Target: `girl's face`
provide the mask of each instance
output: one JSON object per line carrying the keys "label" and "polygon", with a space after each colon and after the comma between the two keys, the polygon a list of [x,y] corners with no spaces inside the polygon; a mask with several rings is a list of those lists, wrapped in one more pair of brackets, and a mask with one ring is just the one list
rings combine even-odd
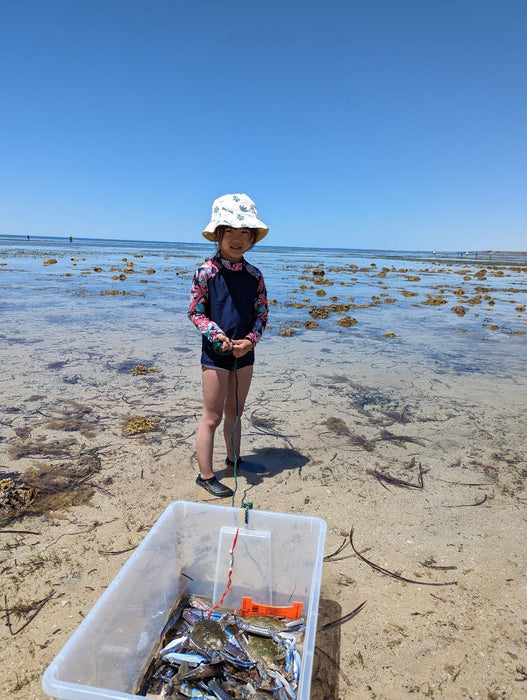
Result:
{"label": "girl's face", "polygon": [[253,236],[252,231],[248,228],[236,228],[226,227],[223,234],[218,242],[222,258],[231,262],[239,262],[252,245],[253,241]]}

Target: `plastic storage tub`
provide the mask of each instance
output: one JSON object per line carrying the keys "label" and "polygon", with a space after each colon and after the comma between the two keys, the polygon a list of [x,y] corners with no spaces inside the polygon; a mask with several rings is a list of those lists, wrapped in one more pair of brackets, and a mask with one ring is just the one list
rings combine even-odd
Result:
{"label": "plastic storage tub", "polygon": [[[192,594],[210,598],[216,603],[226,588],[232,542],[243,511],[238,508],[179,501],[170,504],[84,620],[44,673],[42,683],[44,692],[58,700],[111,700],[139,698],[134,692],[160,639],[160,635],[170,612],[180,597]],[[326,522],[319,518],[250,510],[247,524],[243,523],[235,549],[231,591],[222,605],[233,610],[241,605],[242,596],[251,596],[254,601],[267,605],[286,606],[301,600],[306,623],[297,698],[309,699],[326,528]]]}

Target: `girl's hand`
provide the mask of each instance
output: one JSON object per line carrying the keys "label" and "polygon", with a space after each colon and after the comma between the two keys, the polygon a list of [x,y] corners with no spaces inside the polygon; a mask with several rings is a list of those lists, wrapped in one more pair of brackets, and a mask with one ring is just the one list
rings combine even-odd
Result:
{"label": "girl's hand", "polygon": [[226,353],[232,351],[233,349],[233,342],[223,334],[218,334],[215,339],[222,342],[222,352]]}
{"label": "girl's hand", "polygon": [[249,339],[243,338],[245,339],[241,339],[232,341],[233,351],[233,355],[236,357],[241,357],[248,353],[249,351],[253,349],[253,344]]}

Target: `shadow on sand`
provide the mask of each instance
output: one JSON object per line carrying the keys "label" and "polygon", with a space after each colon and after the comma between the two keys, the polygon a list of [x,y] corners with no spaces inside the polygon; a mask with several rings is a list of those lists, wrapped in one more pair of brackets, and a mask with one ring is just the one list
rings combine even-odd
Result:
{"label": "shadow on sand", "polygon": [[[262,483],[264,479],[275,476],[281,472],[288,470],[298,470],[300,474],[302,469],[309,461],[309,458],[296,450],[288,448],[264,448],[246,456],[244,454],[241,464],[238,465],[238,474],[245,477],[252,486]],[[223,476],[232,476],[233,472],[233,467],[226,467],[223,471]]]}
{"label": "shadow on sand", "polygon": [[345,695],[339,692],[339,680],[343,686],[349,686],[349,679],[340,668],[340,645],[341,627],[338,625],[325,630],[320,629],[325,625],[338,619],[342,616],[342,608],[338,603],[332,600],[320,598],[319,610],[313,667],[310,696],[311,700],[337,700]]}

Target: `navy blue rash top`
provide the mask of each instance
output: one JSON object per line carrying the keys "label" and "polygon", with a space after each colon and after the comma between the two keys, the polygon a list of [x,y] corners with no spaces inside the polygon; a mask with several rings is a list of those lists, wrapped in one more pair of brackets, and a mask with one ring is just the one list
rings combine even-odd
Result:
{"label": "navy blue rash top", "polygon": [[[244,265],[242,270],[236,271],[221,267],[217,274],[209,278],[208,284],[209,288],[208,311],[207,315],[217,323],[230,340],[241,339],[250,333],[254,324],[253,301],[257,295],[258,287],[258,279],[248,272]],[[221,367],[225,369],[233,369],[235,357],[231,354],[219,354],[215,352],[212,344],[206,337],[202,335],[202,364],[209,366]],[[237,368],[254,364],[254,349],[238,359]]]}
{"label": "navy blue rash top", "polygon": [[255,352],[251,351],[236,360],[232,354],[215,353],[213,344],[220,333],[233,340],[245,338],[251,341],[254,347],[259,340],[267,324],[268,306],[265,284],[261,272],[243,258],[240,262],[232,263],[222,259],[218,253],[197,269],[193,279],[190,297],[189,318],[202,334],[202,365],[233,369],[235,361],[237,368],[253,364]]}

